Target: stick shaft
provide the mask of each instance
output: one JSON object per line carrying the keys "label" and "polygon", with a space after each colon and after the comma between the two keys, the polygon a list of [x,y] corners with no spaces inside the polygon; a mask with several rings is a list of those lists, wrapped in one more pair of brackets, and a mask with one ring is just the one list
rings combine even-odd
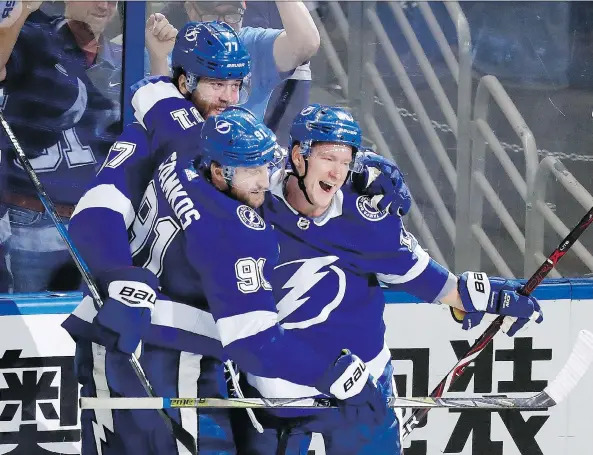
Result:
{"label": "stick shaft", "polygon": [[[73,243],[61,218],[57,212],[52,200],[47,194],[43,185],[35,172],[8,123],[0,109],[0,123],[3,130],[9,139],[16,153],[17,157],[35,188],[40,200],[54,223],[68,250],[89,289],[90,294],[100,308],[103,304],[98,288],[91,274],[90,270]],[[197,454],[196,443],[192,436],[176,422],[164,412],[159,412],[165,423],[177,439],[193,454]],[[131,366],[146,392],[151,397],[155,397],[156,395],[137,358],[133,354],[129,360]]]}
{"label": "stick shaft", "polygon": [[[549,257],[544,261],[519,292],[525,295],[530,295],[578,239],[582,233],[586,230],[593,221],[593,206],[562,241]],[[499,331],[504,320],[504,316],[498,316],[464,355],[459,360],[451,370],[441,381],[432,392],[430,396],[436,398],[442,397],[443,393],[464,373],[466,367],[487,347],[490,342]],[[402,437],[405,439],[422,421],[428,413],[430,408],[414,410],[403,426]]]}
{"label": "stick shaft", "polygon": [[[230,408],[234,409],[257,408],[286,408],[295,409],[328,408],[338,409],[332,401],[325,399],[285,399],[231,398],[227,399],[211,398],[143,398],[81,398],[81,409],[163,409],[186,408]],[[544,391],[536,395],[529,397],[511,398],[503,396],[459,397],[451,398],[417,397],[397,397],[390,400],[389,406],[397,408],[418,408],[429,409],[433,408],[476,409],[545,409],[555,404]]]}

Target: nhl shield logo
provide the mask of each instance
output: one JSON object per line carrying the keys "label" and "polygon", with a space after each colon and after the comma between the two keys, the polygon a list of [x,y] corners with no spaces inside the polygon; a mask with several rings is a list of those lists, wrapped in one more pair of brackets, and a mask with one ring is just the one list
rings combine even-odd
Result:
{"label": "nhl shield logo", "polygon": [[359,196],[356,200],[356,206],[360,214],[366,219],[370,221],[379,221],[385,218],[388,214],[388,212],[379,210],[371,205],[371,198],[368,196]]}
{"label": "nhl shield logo", "polygon": [[240,205],[237,209],[237,214],[242,223],[246,226],[251,229],[258,230],[264,230],[266,226],[265,222],[257,212],[253,209],[245,205]]}
{"label": "nhl shield logo", "polygon": [[300,217],[297,222],[297,227],[301,229],[302,230],[306,230],[309,228],[310,224],[310,220],[306,219],[307,218]]}

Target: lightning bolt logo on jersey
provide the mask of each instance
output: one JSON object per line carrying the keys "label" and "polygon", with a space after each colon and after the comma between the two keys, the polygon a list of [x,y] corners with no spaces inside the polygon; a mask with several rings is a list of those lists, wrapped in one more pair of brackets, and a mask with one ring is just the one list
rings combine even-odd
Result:
{"label": "lightning bolt logo on jersey", "polygon": [[[293,210],[284,199],[283,182],[275,181],[272,186],[272,195],[263,208],[264,219],[273,225],[280,245],[280,258],[270,278],[282,327],[294,334],[306,344],[315,347],[321,357],[328,363],[335,360],[336,353],[348,348],[366,363],[374,377],[380,377],[391,356],[385,345],[383,315],[385,301],[380,282],[397,283],[427,290],[423,296],[431,300],[442,290],[448,278],[448,272],[435,268],[428,255],[404,228],[399,217],[387,216],[373,220],[359,209],[360,195],[346,186],[337,192],[326,214],[319,219],[307,218]],[[248,375],[248,382],[264,396],[313,396],[316,391],[288,381],[275,383],[273,379]],[[303,229],[303,219],[307,221],[307,229]]]}
{"label": "lightning bolt logo on jersey", "polygon": [[[281,289],[277,291],[277,296],[282,294],[284,290],[289,290],[278,300],[277,307],[280,321],[285,329],[303,329],[326,321],[330,314],[342,303],[346,290],[346,278],[344,272],[333,264],[338,260],[338,256],[326,256],[292,261],[280,264],[275,269],[275,275],[288,277]],[[315,301],[328,302],[320,308],[316,305],[304,305],[312,296]],[[280,279],[281,283],[286,280]]]}

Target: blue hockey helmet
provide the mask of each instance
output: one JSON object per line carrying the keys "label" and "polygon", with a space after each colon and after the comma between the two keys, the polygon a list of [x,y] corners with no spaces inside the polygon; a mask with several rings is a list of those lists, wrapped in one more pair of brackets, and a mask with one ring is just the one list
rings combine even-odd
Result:
{"label": "blue hockey helmet", "polygon": [[[214,22],[189,22],[178,33],[172,54],[172,67],[182,67],[186,74],[188,91],[192,92],[197,86],[200,77],[205,77],[222,80],[243,80],[242,89],[247,91],[251,74],[251,58],[247,50],[232,27],[223,22],[212,21]],[[244,93],[241,98],[245,98]]]}
{"label": "blue hockey helmet", "polygon": [[310,104],[297,115],[291,126],[289,136],[289,145],[291,150],[295,143],[300,143],[301,153],[305,158],[310,156],[312,146],[317,142],[326,142],[342,144],[352,147],[353,159],[350,167],[351,171],[358,172],[362,171],[362,154],[358,153],[361,147],[362,133],[359,124],[355,121],[350,113],[343,108],[318,104]]}
{"label": "blue hockey helmet", "polygon": [[247,109],[233,105],[218,115],[210,116],[203,124],[199,141],[199,148],[201,156],[200,166],[208,168],[213,161],[219,164],[223,167],[223,175],[228,184],[236,186],[232,181],[237,167],[254,168],[266,165],[269,172],[282,168],[286,159],[286,151],[278,145],[275,134],[261,122]]}

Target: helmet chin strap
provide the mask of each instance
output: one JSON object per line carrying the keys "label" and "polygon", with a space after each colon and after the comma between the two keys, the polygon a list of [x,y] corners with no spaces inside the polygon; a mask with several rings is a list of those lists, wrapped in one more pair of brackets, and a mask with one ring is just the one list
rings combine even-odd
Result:
{"label": "helmet chin strap", "polygon": [[[303,175],[304,176],[297,175],[299,174],[294,174],[297,179],[298,186],[300,190],[301,190],[306,200],[310,205],[314,205],[312,201],[310,199],[305,185],[304,180],[307,175],[308,169],[308,160],[306,157],[304,160],[305,167],[305,171]],[[295,167],[293,163],[293,167],[296,169],[296,165]]]}

